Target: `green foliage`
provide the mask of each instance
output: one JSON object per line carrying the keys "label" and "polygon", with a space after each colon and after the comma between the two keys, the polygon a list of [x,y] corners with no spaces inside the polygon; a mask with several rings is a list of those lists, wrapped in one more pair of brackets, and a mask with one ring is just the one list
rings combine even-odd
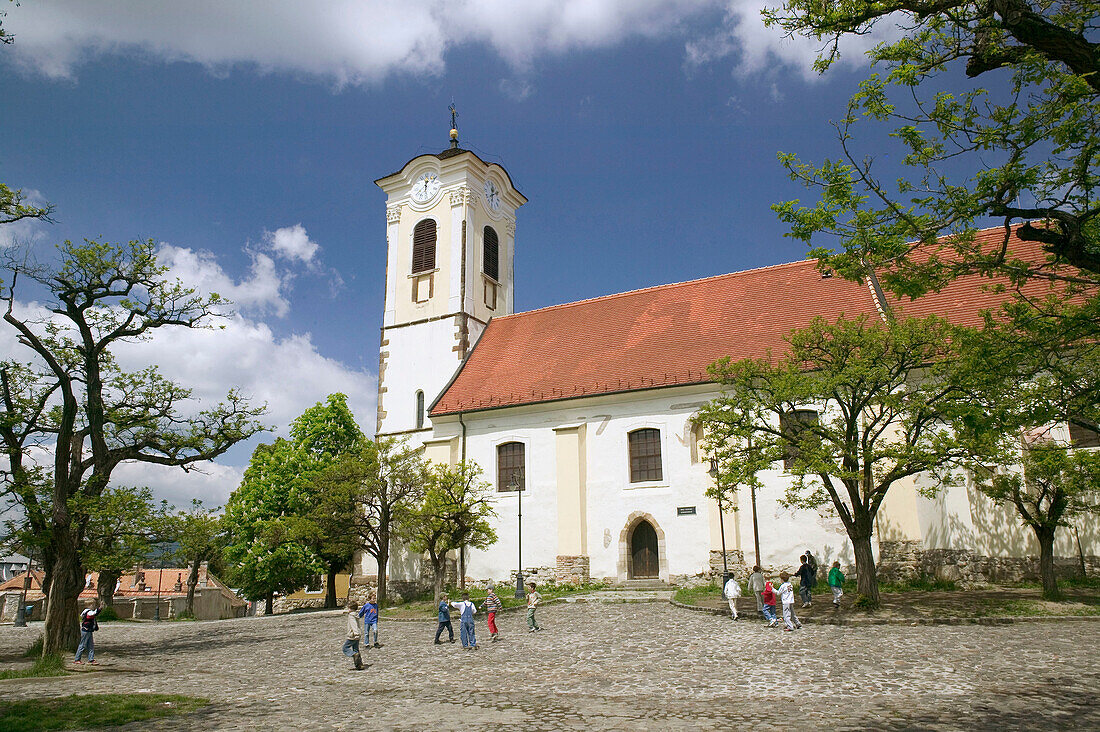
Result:
{"label": "green foliage", "polygon": [[890,593],[921,592],[952,592],[960,590],[957,583],[952,580],[945,580],[925,575],[921,575],[904,581],[883,583],[880,588],[882,592]]}
{"label": "green foliage", "polygon": [[[943,363],[956,330],[939,318],[903,319],[888,323],[863,317],[851,321],[842,317],[832,324],[820,318],[789,336],[790,352],[779,359],[720,360],[709,368],[714,378],[723,385],[723,394],[700,411],[707,452],[718,459],[723,495],[747,485],[761,486],[760,475],[786,461],[793,478],[781,502],[790,507],[815,508],[831,503],[854,546],[861,593],[878,598],[870,541],[876,514],[890,487],[898,480],[924,472],[935,476],[941,486],[957,480],[951,469],[970,456],[959,438],[943,426],[963,396],[949,381]],[[817,417],[794,419],[803,410],[813,410]],[[717,486],[707,492],[717,497]]]}
{"label": "green foliage", "polygon": [[96,572],[123,571],[145,561],[152,551],[152,542],[165,539],[167,506],[154,504],[150,488],[111,487],[106,489],[97,497],[78,495],[69,500],[70,510],[74,516],[86,517],[85,542],[83,561],[86,568]]}
{"label": "green foliage", "polygon": [[[53,205],[38,206],[28,203],[25,194],[22,189],[11,189],[0,182],[0,225],[12,223],[21,220],[30,218],[49,221],[53,209]],[[5,35],[4,30],[0,26],[0,42],[10,42],[11,36]],[[0,12],[0,19],[4,14]]]}
{"label": "green foliage", "polygon": [[187,714],[209,704],[208,699],[172,694],[138,694],[85,694],[62,697],[0,702],[0,728],[12,732],[35,732],[49,730],[79,730],[92,728],[115,727],[135,722]]}
{"label": "green foliage", "polygon": [[107,606],[109,607],[102,607],[97,615],[97,619],[99,622],[118,621],[120,616],[113,607]]}
{"label": "green foliage", "polygon": [[443,572],[447,553],[467,546],[483,549],[495,542],[497,535],[489,520],[495,513],[491,504],[491,485],[480,479],[481,469],[474,463],[461,463],[457,466],[433,465],[429,473],[427,488],[418,508],[402,518],[402,533],[412,550],[429,554],[435,575],[436,597],[442,589]]}
{"label": "green foliage", "polygon": [[225,511],[225,523],[227,531],[226,563],[230,570],[230,581],[242,590],[247,598],[259,599],[276,592],[290,593],[303,586],[311,575],[319,571],[317,559],[312,551],[298,541],[287,518],[305,510],[307,494],[299,475],[300,455],[288,441],[280,438],[270,445],[262,444],[255,449],[241,484],[231,495]]}
{"label": "green foliage", "polygon": [[[52,654],[38,657],[30,668],[22,669],[12,669],[0,671],[0,679],[51,677],[67,675],[63,658],[60,654]],[[0,716],[0,722],[4,718]],[[0,728],[7,729],[0,725]]]}
{"label": "green foliage", "polygon": [[[825,44],[815,66],[822,73],[839,57],[839,40],[886,28],[893,40],[878,44],[867,56],[885,72],[872,74],[851,99],[846,116],[836,126],[842,157],[817,165],[779,154],[791,177],[815,191],[819,199],[809,207],[792,200],[773,207],[791,229],[790,236],[809,242],[816,233],[839,237],[839,248],[817,247],[810,254],[847,278],[864,280],[870,266],[886,266],[882,284],[900,295],[916,296],[969,272],[1005,274],[1014,280],[1052,277],[1100,283],[1100,213],[1096,195],[1100,174],[1100,55],[1095,37],[1096,2],[1030,4],[1017,0],[989,3],[966,0],[888,0],[884,2],[787,0],[779,7],[764,11],[765,20],[790,36],[805,35]],[[857,127],[885,125],[898,145],[905,171],[893,182],[879,175],[872,157],[856,150]],[[1046,259],[1023,258],[1007,243],[985,250],[974,245],[973,232],[988,216],[1004,222],[1038,220],[1019,229],[1019,237],[1042,244]],[[963,80],[1003,68],[988,89]],[[950,244],[915,251],[914,244],[933,245],[942,234],[954,235]]]}

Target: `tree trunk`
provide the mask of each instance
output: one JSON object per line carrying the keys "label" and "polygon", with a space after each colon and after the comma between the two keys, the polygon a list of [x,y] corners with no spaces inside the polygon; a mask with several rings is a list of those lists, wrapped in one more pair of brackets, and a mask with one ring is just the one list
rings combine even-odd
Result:
{"label": "tree trunk", "polygon": [[43,655],[50,655],[67,652],[75,652],[79,640],[78,597],[84,585],[84,573],[75,547],[69,546],[65,541],[70,537],[63,537],[59,543],[58,550],[51,574],[52,579],[47,598]]}
{"label": "tree trunk", "polygon": [[331,564],[327,567],[326,580],[326,591],[324,607],[327,609],[332,609],[337,607],[336,579],[338,568],[335,564]]}
{"label": "tree trunk", "polygon": [[268,593],[266,597],[265,607],[265,611],[266,615],[273,615],[273,593]]}
{"label": "tree trunk", "polygon": [[458,566],[458,588],[461,590],[465,590],[466,585],[465,584],[466,564],[465,559],[465,546],[459,547]]}
{"label": "tree trunk", "polygon": [[878,608],[880,598],[877,577],[877,570],[873,554],[871,541],[872,537],[869,533],[862,536],[850,536],[854,550],[857,575],[857,593],[867,598],[872,603],[872,607]]}
{"label": "tree trunk", "polygon": [[378,556],[376,557],[377,567],[377,600],[380,608],[387,603],[387,587],[388,581],[387,574],[388,558],[389,552],[388,541],[384,541],[379,549]]}
{"label": "tree trunk", "polygon": [[1042,594],[1044,598],[1049,600],[1060,599],[1060,593],[1057,586],[1054,565],[1054,551],[1053,547],[1055,536],[1055,529],[1045,527],[1033,527],[1040,547],[1040,575],[1042,586]]}
{"label": "tree trunk", "polygon": [[187,592],[185,612],[191,617],[194,617],[194,600],[196,589],[198,582],[199,569],[202,558],[201,556],[196,556],[191,564],[187,584]]}
{"label": "tree trunk", "polygon": [[97,593],[101,606],[106,607],[113,607],[114,590],[122,573],[120,570],[104,570],[99,572],[98,581]]}
{"label": "tree trunk", "polygon": [[443,593],[445,575],[446,561],[446,556],[445,554],[436,559],[432,558],[433,576],[434,602],[438,605]]}

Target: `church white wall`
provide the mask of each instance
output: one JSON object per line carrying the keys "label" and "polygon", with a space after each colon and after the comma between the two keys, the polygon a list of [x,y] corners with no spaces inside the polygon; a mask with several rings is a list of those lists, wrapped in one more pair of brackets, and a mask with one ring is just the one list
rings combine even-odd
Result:
{"label": "church white wall", "polygon": [[[592,577],[620,578],[625,571],[621,551],[630,517],[638,512],[648,515],[665,540],[660,575],[692,575],[708,571],[711,550],[720,550],[720,534],[710,531],[706,490],[712,484],[702,457],[693,462],[691,418],[706,401],[717,393],[707,386],[664,390],[464,415],[468,457],[484,469],[486,479],[496,487],[496,445],[515,440],[526,444],[527,488],[523,496],[523,567],[554,567],[559,550],[555,428],[584,424],[586,428],[586,541]],[[783,508],[778,501],[791,478],[775,470],[764,476],[765,484],[757,498],[762,560],[767,567],[797,566],[799,553],[809,547],[822,559],[852,561],[852,553],[841,524],[830,513]],[[495,494],[498,542],[487,550],[470,552],[468,573],[472,577],[505,580],[517,565],[517,497],[510,492]],[[658,482],[630,484],[627,433],[643,427],[656,427],[662,434],[663,479]],[[727,550],[744,550],[746,562],[754,562],[751,509],[747,489],[738,497],[739,512],[726,511]],[[435,426],[435,437],[458,436],[461,430],[453,417]],[[696,515],[678,515],[678,507],[696,507]]]}

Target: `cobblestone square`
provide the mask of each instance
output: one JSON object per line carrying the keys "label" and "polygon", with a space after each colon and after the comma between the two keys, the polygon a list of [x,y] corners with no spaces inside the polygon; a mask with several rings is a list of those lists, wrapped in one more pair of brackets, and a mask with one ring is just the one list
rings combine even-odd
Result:
{"label": "cobblestone square", "polygon": [[[162,730],[355,729],[446,730],[513,726],[526,729],[725,729],[755,725],[833,729],[1100,729],[1100,677],[1095,651],[1096,622],[1031,622],[1000,626],[807,626],[793,633],[767,629],[760,623],[691,612],[660,603],[593,603],[553,604],[540,610],[541,633],[526,633],[522,614],[508,613],[499,621],[503,641],[489,644],[482,616],[478,624],[479,650],[465,652],[459,644],[432,645],[435,623],[382,622],[382,648],[363,653],[370,669],[357,673],[339,652],[344,624],[339,614],[330,612],[201,623],[105,623],[95,639],[100,670],[61,678],[3,681],[3,694],[14,699],[75,693],[149,691],[210,697],[212,704],[192,716],[125,727]],[[0,653],[8,661],[32,641],[42,625],[0,628]]]}

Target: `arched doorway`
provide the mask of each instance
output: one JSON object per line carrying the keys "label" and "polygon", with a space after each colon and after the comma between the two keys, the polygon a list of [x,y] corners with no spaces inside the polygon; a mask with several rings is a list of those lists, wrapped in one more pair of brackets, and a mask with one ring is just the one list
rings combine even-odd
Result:
{"label": "arched doorway", "polygon": [[659,578],[659,560],[658,537],[653,525],[643,519],[637,523],[631,532],[630,545],[630,566],[629,579]]}

